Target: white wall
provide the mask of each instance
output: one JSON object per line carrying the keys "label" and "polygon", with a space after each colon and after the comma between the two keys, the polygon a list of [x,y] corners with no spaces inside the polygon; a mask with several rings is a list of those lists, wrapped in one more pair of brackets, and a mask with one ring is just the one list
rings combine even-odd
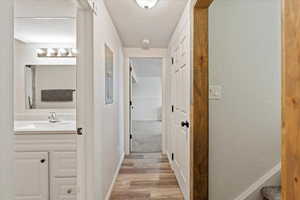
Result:
{"label": "white wall", "polygon": [[[76,109],[76,66],[72,65],[65,65],[55,66],[57,65],[51,66],[46,65],[44,66],[37,66],[35,72],[35,80],[36,78],[35,84],[36,92],[35,96],[36,102],[36,109]],[[73,101],[67,102],[41,102],[41,91],[46,89],[74,89],[73,97]]]}
{"label": "white wall", "polygon": [[210,75],[209,80],[211,85],[221,85],[223,89],[221,100],[210,100],[210,126],[210,172],[209,176],[210,200],[233,200],[280,162],[280,128],[281,124],[280,115],[281,82],[280,37],[280,0],[270,0],[266,1],[256,0],[247,1],[241,0],[215,0],[209,11],[209,55],[210,59],[209,70]]}
{"label": "white wall", "polygon": [[139,77],[138,82],[133,84],[133,94],[133,107],[134,105],[133,114],[133,120],[140,120],[144,121],[149,120],[161,120],[162,98],[162,93],[161,78],[159,77]]}
{"label": "white wall", "polygon": [[[30,111],[26,110],[25,101],[25,76],[24,71],[25,65],[76,65],[76,58],[40,58],[36,56],[36,49],[41,48],[56,48],[60,47],[65,48],[74,48],[76,44],[32,44],[24,43],[18,40],[14,40],[14,79],[15,87],[14,85],[15,103],[15,112],[16,118],[21,119],[19,118],[26,119],[32,118],[32,114],[35,117],[40,118],[41,111]],[[44,111],[43,115],[48,115],[48,111]],[[70,112],[65,110],[62,112]]]}
{"label": "white wall", "polygon": [[123,80],[124,96],[124,122],[125,120],[124,128],[125,136],[124,140],[125,144],[125,153],[127,154],[131,153],[129,151],[130,138],[129,140],[130,133],[129,135],[129,64],[130,58],[162,58],[162,135],[163,139],[162,145],[163,153],[165,153],[165,145],[166,147],[165,140],[165,129],[166,113],[168,108],[165,105],[166,95],[165,86],[164,88],[165,82],[165,78],[167,67],[167,49],[157,48],[153,48],[145,50],[146,49],[134,48],[125,48],[124,51],[124,70],[123,74],[124,78]]}
{"label": "white wall", "polygon": [[49,16],[54,17],[62,18],[65,17],[76,17],[76,1],[72,0],[63,0],[65,1],[57,0],[46,1],[26,0],[27,1],[21,0],[15,0],[15,17],[23,17],[27,18],[34,17],[44,17],[48,18]]}
{"label": "white wall", "polygon": [[[94,83],[95,125],[95,133],[94,142],[95,148],[95,183],[96,199],[104,199],[111,185],[119,163],[121,161],[124,151],[124,144],[123,140],[124,136],[123,119],[123,65],[123,53],[122,44],[115,27],[114,26],[107,10],[102,0],[98,0],[99,7],[98,14],[94,16]],[[105,105],[105,44],[113,51],[114,55],[114,103],[110,105]]]}
{"label": "white wall", "polygon": [[2,1],[0,9],[0,22],[1,26],[0,39],[0,82],[0,126],[1,130],[0,151],[0,166],[1,164],[0,173],[0,200],[9,200],[14,199],[13,194],[13,185],[14,187],[13,178],[13,127],[13,70],[13,1]]}

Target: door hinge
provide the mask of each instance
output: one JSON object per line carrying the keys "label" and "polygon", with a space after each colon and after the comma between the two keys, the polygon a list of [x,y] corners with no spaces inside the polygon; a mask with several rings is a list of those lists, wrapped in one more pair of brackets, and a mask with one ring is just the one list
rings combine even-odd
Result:
{"label": "door hinge", "polygon": [[172,153],[171,156],[171,160],[174,161],[174,153]]}
{"label": "door hinge", "polygon": [[174,63],[174,58],[172,56],[171,60],[172,66]]}
{"label": "door hinge", "polygon": [[132,133],[131,135],[130,133],[130,139],[134,138],[133,137]]}
{"label": "door hinge", "polygon": [[83,128],[77,128],[77,135],[83,135]]}
{"label": "door hinge", "polygon": [[174,112],[174,105],[172,105],[171,108],[172,112]]}

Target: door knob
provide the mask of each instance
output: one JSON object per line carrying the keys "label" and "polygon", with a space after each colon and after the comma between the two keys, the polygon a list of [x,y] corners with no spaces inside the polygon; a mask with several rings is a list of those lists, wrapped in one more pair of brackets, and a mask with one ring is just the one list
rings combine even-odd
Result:
{"label": "door knob", "polygon": [[182,121],[181,124],[182,128],[183,127],[189,128],[189,122],[187,121]]}
{"label": "door knob", "polygon": [[83,128],[77,128],[77,135],[83,135]]}

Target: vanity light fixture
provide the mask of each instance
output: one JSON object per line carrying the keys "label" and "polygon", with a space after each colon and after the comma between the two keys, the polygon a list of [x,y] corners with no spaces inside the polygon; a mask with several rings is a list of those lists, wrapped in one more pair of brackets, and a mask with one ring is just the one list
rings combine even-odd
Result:
{"label": "vanity light fixture", "polygon": [[49,48],[48,50],[47,48],[47,56],[50,57],[54,57],[58,55],[58,50],[53,48]]}
{"label": "vanity light fixture", "polygon": [[47,56],[47,49],[41,48],[40,48],[36,50],[36,52],[38,56],[38,57]]}
{"label": "vanity light fixture", "polygon": [[157,4],[158,0],[136,0],[136,2],[141,8],[148,9],[152,8]]}
{"label": "vanity light fixture", "polygon": [[72,48],[71,50],[71,54],[74,56],[76,56],[78,54],[78,50],[76,48]]}
{"label": "vanity light fixture", "polygon": [[68,56],[69,51],[68,53],[67,49],[64,48],[60,48],[58,51],[58,56]]}
{"label": "vanity light fixture", "polygon": [[37,57],[52,58],[59,58],[76,57],[78,54],[78,50],[75,48],[40,48],[36,50]]}

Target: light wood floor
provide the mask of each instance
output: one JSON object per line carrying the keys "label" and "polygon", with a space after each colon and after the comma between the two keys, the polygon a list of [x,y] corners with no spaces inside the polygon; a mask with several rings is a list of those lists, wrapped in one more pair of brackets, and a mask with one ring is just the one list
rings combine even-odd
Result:
{"label": "light wood floor", "polygon": [[171,168],[166,156],[158,153],[148,153],[143,154],[133,154],[126,156],[121,168],[116,182],[114,186],[110,200],[184,200],[183,196],[180,190],[175,176]]}

